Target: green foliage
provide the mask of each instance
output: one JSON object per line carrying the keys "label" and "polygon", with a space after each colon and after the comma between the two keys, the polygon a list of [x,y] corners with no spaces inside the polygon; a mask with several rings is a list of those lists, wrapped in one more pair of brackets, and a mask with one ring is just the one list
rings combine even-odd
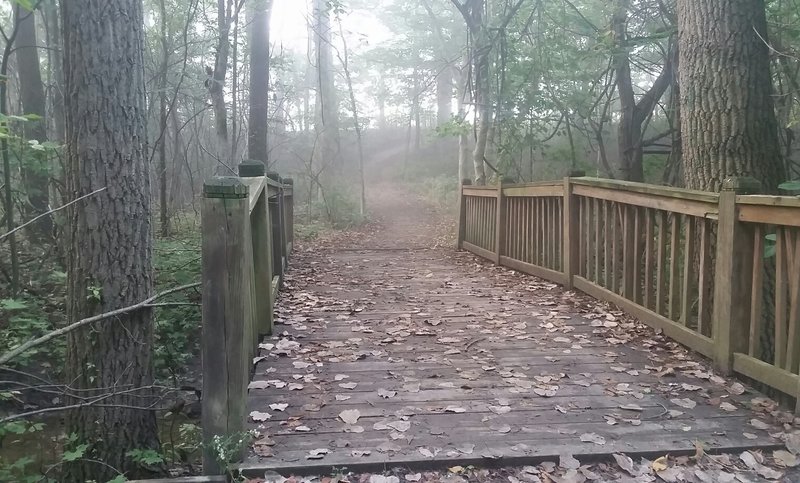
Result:
{"label": "green foliage", "polygon": [[[40,337],[52,331],[54,327],[47,312],[47,305],[49,301],[36,298],[32,296],[26,296],[16,299],[5,299],[0,302],[0,320],[7,319],[7,324],[0,323],[0,353],[6,352],[32,339]],[[26,366],[36,359],[45,367],[54,367],[60,369],[65,352],[65,342],[63,338],[59,338],[46,345],[35,347],[10,362],[18,366]]]}
{"label": "green foliage", "polygon": [[130,459],[140,466],[149,467],[162,464],[165,462],[164,456],[158,452],[152,449],[136,449],[126,452],[126,454]]}
{"label": "green foliage", "polygon": [[444,175],[425,179],[420,182],[413,184],[423,198],[430,202],[441,209],[454,211],[458,203],[459,184],[453,177]]}
{"label": "green foliage", "polygon": [[314,221],[324,221],[336,228],[346,228],[360,225],[366,220],[362,215],[361,217],[357,196],[350,191],[338,186],[333,186],[325,190],[324,197],[320,197],[310,205]]}
{"label": "green foliage", "polygon": [[225,474],[231,477],[235,477],[234,471],[231,465],[231,463],[237,460],[241,454],[253,439],[253,434],[249,432],[240,432],[225,436],[215,436],[209,446],[219,466],[224,470]]}
{"label": "green foliage", "polygon": [[[191,359],[199,355],[200,330],[201,316],[199,307],[190,305],[159,308],[156,313],[155,331],[154,362],[157,375],[162,378],[172,378],[175,382],[189,368]],[[200,234],[194,218],[180,223],[175,223],[173,235],[168,238],[157,239],[155,249],[156,285],[158,291],[189,284],[199,281],[201,269],[200,246]],[[175,295],[183,298],[182,303],[200,302],[199,297],[191,292]]]}
{"label": "green foliage", "polygon": [[793,181],[789,181],[781,184],[779,187],[781,190],[790,191],[800,191],[800,180],[797,180]]}

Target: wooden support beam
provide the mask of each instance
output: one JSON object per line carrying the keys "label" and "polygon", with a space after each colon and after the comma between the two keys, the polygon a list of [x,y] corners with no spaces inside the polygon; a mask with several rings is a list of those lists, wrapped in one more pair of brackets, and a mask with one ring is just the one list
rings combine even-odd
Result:
{"label": "wooden support beam", "polygon": [[203,472],[208,475],[221,474],[221,468],[211,447],[213,439],[243,432],[245,417],[245,401],[251,363],[249,343],[246,339],[246,329],[252,320],[249,276],[251,268],[247,264],[248,253],[252,248],[252,241],[249,235],[249,188],[239,178],[215,178],[204,185],[204,194],[202,202],[202,286],[203,297],[202,318],[202,372],[203,376],[202,425],[204,446],[203,459]]}
{"label": "wooden support beam", "polygon": [[757,193],[760,188],[760,182],[750,178],[728,178],[724,182],[719,201],[719,211],[718,234],[716,249],[716,261],[713,320],[714,354],[714,368],[724,374],[731,374],[733,370],[733,353],[748,353],[749,345],[750,311],[752,272],[752,260],[754,247],[752,227],[739,221],[736,199],[737,195]]}
{"label": "wooden support beam", "polygon": [[494,233],[495,236],[494,241],[494,261],[498,266],[500,263],[500,257],[504,255],[503,246],[505,242],[506,208],[503,193],[503,181],[501,180],[498,184],[497,188],[496,209]]}
{"label": "wooden support beam", "polygon": [[[268,205],[268,192],[263,188],[250,215],[253,252],[254,282],[253,290],[254,294],[256,326],[256,338],[255,343],[256,347],[261,336],[272,334],[273,326],[274,300],[272,294],[272,244],[271,229]],[[259,161],[250,161],[239,165],[239,175],[244,178],[265,177],[265,165]]]}
{"label": "wooden support beam", "polygon": [[[282,243],[283,237],[281,223],[282,219],[281,214],[281,206],[280,199],[281,191],[279,188],[277,193],[269,199],[269,216],[271,225],[272,247],[272,276],[278,278],[278,287],[282,283],[284,271],[283,260],[283,252]],[[277,172],[268,172],[267,177],[277,183],[281,183],[281,178]]]}
{"label": "wooden support beam", "polygon": [[463,179],[459,187],[459,191],[458,212],[459,210],[458,229],[457,244],[456,248],[459,250],[463,249],[463,244],[466,238],[468,222],[467,217],[467,202],[463,187],[471,185],[471,179]]}
{"label": "wooden support beam", "polygon": [[563,194],[563,214],[562,218],[563,228],[563,242],[562,256],[563,272],[565,275],[565,288],[569,290],[573,289],[573,277],[580,274],[581,256],[580,248],[582,243],[580,239],[581,225],[581,215],[579,199],[574,193],[571,177],[564,177]]}

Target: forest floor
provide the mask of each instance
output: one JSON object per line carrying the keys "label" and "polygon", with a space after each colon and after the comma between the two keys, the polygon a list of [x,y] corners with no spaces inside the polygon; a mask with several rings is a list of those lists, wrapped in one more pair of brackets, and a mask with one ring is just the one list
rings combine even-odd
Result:
{"label": "forest floor", "polygon": [[369,193],[371,222],[357,230],[334,232],[298,245],[277,309],[276,335],[264,341],[249,399],[251,426],[259,435],[243,468],[252,475],[267,475],[250,481],[291,482],[298,481],[394,483],[448,481],[565,482],[601,481],[668,482],[798,481],[800,442],[793,414],[742,383],[715,375],[704,360],[612,307],[545,281],[490,264],[454,249],[453,213],[442,213],[396,185],[383,185]]}

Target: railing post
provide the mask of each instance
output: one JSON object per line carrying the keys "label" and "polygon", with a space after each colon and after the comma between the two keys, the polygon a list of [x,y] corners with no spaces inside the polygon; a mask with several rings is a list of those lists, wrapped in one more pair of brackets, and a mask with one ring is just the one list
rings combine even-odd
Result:
{"label": "railing post", "polygon": [[202,287],[203,296],[202,313],[202,428],[204,445],[203,458],[203,470],[206,475],[220,474],[221,469],[210,444],[216,436],[223,437],[240,433],[244,426],[246,391],[251,363],[249,343],[246,339],[245,326],[252,319],[248,278],[250,268],[246,260],[251,241],[248,237],[249,215],[249,188],[237,178],[215,178],[205,184],[202,205]]}
{"label": "railing post", "polygon": [[289,193],[288,197],[284,192],[285,213],[287,244],[287,260],[293,249],[294,245],[294,182],[292,178],[284,178],[284,184],[289,187]]}
{"label": "railing post", "polygon": [[[253,251],[254,283],[255,318],[256,322],[255,344],[257,348],[259,336],[271,334],[273,329],[273,321],[274,303],[272,291],[272,247],[271,230],[268,203],[268,190],[265,186],[250,216]],[[264,163],[257,161],[247,161],[239,165],[239,175],[244,178],[251,177],[262,177],[266,176]]]}
{"label": "railing post", "polygon": [[758,193],[761,183],[751,178],[729,178],[724,181],[719,200],[719,216],[716,249],[716,261],[712,336],[714,341],[714,368],[725,375],[732,373],[733,353],[738,352],[747,352],[749,340],[749,322],[754,241],[752,229],[739,221],[736,200],[737,195]]}
{"label": "railing post", "polygon": [[495,230],[495,248],[494,261],[498,266],[500,263],[500,258],[503,254],[503,247],[505,236],[505,214],[506,212],[504,204],[503,187],[504,183],[502,179],[498,182],[496,203]]}
{"label": "railing post", "polygon": [[[272,265],[273,269],[272,275],[278,277],[278,287],[282,283],[284,271],[283,262],[283,252],[282,243],[283,237],[281,224],[282,220],[281,213],[281,189],[274,199],[269,200],[270,215],[272,239],[272,257],[273,261]],[[277,183],[281,183],[281,178],[277,172],[269,172],[267,176]]]}
{"label": "railing post", "polygon": [[574,285],[573,277],[579,273],[579,263],[580,255],[579,251],[580,243],[579,237],[580,233],[579,227],[580,217],[579,205],[576,198],[573,193],[573,184],[571,180],[572,177],[582,177],[586,175],[583,171],[572,171],[564,178],[563,195],[563,206],[562,221],[563,225],[562,254],[562,266],[566,279],[565,288],[570,291]]}
{"label": "railing post", "polygon": [[466,202],[463,190],[464,186],[470,186],[473,182],[469,179],[463,179],[459,187],[459,217],[458,222],[457,249],[459,250],[463,249],[463,242],[465,241],[467,220],[467,211]]}

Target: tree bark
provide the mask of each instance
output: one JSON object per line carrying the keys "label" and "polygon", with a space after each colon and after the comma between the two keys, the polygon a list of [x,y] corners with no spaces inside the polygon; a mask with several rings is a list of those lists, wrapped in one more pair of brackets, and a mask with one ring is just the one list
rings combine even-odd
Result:
{"label": "tree bark", "polygon": [[[151,204],[146,132],[143,13],[141,0],[69,0],[60,3],[64,28],[68,193],[72,199],[104,187],[105,191],[70,208],[67,314],[70,322],[135,304],[153,294]],[[113,393],[105,407],[88,407],[71,411],[67,419],[67,434],[77,434],[78,442],[89,444],[85,457],[67,465],[62,481],[83,482],[89,480],[106,481],[118,475],[108,467],[127,473],[127,477],[147,476],[125,453],[135,449],[157,449],[159,444],[154,410],[140,409],[154,403],[147,387],[152,385],[153,312],[150,308],[121,316],[112,323],[100,324],[73,332],[67,338],[66,380],[85,396]],[[103,461],[102,466],[88,459]]]}
{"label": "tree bark", "polygon": [[232,6],[230,1],[226,4],[226,0],[217,0],[217,21],[219,33],[214,68],[209,73],[207,81],[207,87],[211,101],[215,122],[215,128],[219,145],[217,150],[223,163],[229,160],[227,158],[230,154],[227,115],[227,109],[224,90],[230,52],[230,30],[232,14]]}
{"label": "tree bark", "polygon": [[159,128],[160,132],[158,150],[159,166],[158,170],[159,182],[159,207],[161,236],[168,237],[170,233],[169,203],[167,191],[167,151],[166,147],[167,137],[168,110],[167,87],[168,74],[170,59],[170,50],[168,41],[167,16],[165,0],[159,0],[160,32],[161,38],[162,56],[159,77]]}
{"label": "tree bark", "polygon": [[251,17],[249,45],[250,55],[250,96],[248,142],[248,157],[252,160],[262,161],[266,166],[268,162],[268,118],[270,43],[269,30],[270,11],[272,0],[256,0],[251,2]]}
{"label": "tree bark", "polygon": [[764,41],[768,36],[764,0],[678,0],[678,13],[680,52],[679,72],[680,78],[682,153],[686,188],[719,192],[724,178],[732,176],[749,176],[760,180],[766,193],[778,193],[777,185],[786,179],[778,141],[778,128],[773,105],[768,46]]}

